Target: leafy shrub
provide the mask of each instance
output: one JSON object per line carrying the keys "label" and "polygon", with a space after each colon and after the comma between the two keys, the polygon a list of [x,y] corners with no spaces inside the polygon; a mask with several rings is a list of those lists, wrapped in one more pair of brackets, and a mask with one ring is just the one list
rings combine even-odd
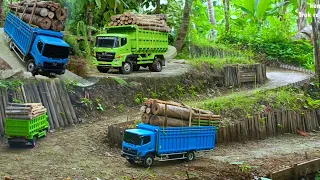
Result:
{"label": "leafy shrub", "polygon": [[216,69],[221,69],[225,66],[227,65],[240,64],[252,64],[255,62],[254,60],[247,57],[234,57],[216,58],[212,58],[205,57],[201,58],[198,58],[190,60],[188,61],[192,64],[197,67],[199,67],[203,64],[208,64],[212,67]]}
{"label": "leafy shrub", "polygon": [[82,57],[78,56],[70,56],[69,61],[67,67],[68,70],[80,76],[82,76],[86,75],[89,66],[87,61]]}

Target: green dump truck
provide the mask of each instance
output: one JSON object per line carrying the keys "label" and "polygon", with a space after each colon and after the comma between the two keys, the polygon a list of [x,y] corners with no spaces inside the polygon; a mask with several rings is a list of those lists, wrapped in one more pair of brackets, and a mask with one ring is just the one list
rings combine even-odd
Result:
{"label": "green dump truck", "polygon": [[160,72],[165,64],[164,54],[168,49],[168,33],[141,29],[135,25],[128,25],[124,26],[107,27],[106,33],[97,35],[94,50],[95,56],[93,64],[96,65],[98,70],[103,73],[107,73],[111,68],[117,68],[123,74],[129,74],[133,71],[138,71],[142,65],[142,67],[149,67],[149,70],[153,72]]}
{"label": "green dump truck", "polygon": [[18,144],[24,144],[28,146],[35,147],[36,143],[36,139],[41,137],[45,137],[49,126],[48,121],[48,117],[45,113],[41,115],[30,120],[24,119],[17,119],[5,118],[5,133],[8,139],[8,143],[10,147],[14,147]]}

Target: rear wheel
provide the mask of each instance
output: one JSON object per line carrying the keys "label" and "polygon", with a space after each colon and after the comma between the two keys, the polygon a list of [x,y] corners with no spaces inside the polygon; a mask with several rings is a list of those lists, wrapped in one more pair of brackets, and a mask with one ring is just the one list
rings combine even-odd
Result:
{"label": "rear wheel", "polygon": [[9,44],[9,48],[12,52],[13,51],[14,45],[12,39]]}
{"label": "rear wheel", "polygon": [[131,62],[127,61],[126,62],[125,61],[120,69],[120,72],[123,74],[130,74],[133,70],[133,66]]}
{"label": "rear wheel", "polygon": [[27,71],[32,73],[33,76],[36,75],[36,70],[35,63],[33,59],[30,59],[27,64]]}
{"label": "rear wheel", "polygon": [[187,153],[186,156],[187,156],[186,160],[189,161],[193,161],[195,159],[195,155],[194,152],[191,151]]}
{"label": "rear wheel", "polygon": [[111,69],[109,68],[107,68],[102,66],[97,66],[98,71],[102,73],[109,73],[107,72]]}
{"label": "rear wheel", "polygon": [[151,154],[147,155],[143,161],[143,166],[146,167],[151,167],[153,165],[154,159],[153,155],[149,155]]}
{"label": "rear wheel", "polygon": [[10,148],[15,148],[17,145],[17,143],[13,141],[9,140],[8,143]]}
{"label": "rear wheel", "polygon": [[153,63],[149,65],[149,70],[153,72],[161,72],[162,70],[162,64],[160,59],[158,58],[156,58]]}

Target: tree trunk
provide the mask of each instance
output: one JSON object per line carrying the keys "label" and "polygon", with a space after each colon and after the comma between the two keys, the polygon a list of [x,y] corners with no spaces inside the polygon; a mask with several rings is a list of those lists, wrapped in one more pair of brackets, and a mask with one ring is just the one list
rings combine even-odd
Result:
{"label": "tree trunk", "polygon": [[168,116],[167,121],[167,125],[165,125],[165,118],[164,116],[160,116],[155,115],[151,116],[150,120],[150,124],[153,125],[160,126],[164,126],[179,127],[188,126],[188,121],[178,120],[180,119],[170,118]]}
{"label": "tree trunk", "polygon": [[185,40],[186,34],[189,28],[188,28],[189,26],[190,16],[192,4],[192,0],[185,0],[184,12],[183,15],[182,24],[181,24],[179,32],[175,43],[175,48],[176,46],[177,51],[180,51],[182,48],[184,40]]}
{"label": "tree trunk", "polygon": [[306,0],[301,0],[299,4],[299,13],[297,21],[298,31],[299,33],[306,25],[306,17],[304,15],[306,14],[306,10],[307,6]]}
{"label": "tree trunk", "polygon": [[[175,106],[169,105],[167,105],[167,112],[165,112],[165,104],[155,103],[153,103],[152,108],[152,113],[156,115],[165,116],[167,113],[167,117],[175,118],[185,120],[189,120],[189,116],[190,110],[186,108],[182,107]],[[191,112],[193,116],[194,112],[193,109]]]}
{"label": "tree trunk", "polygon": [[160,14],[161,13],[160,9],[161,11],[160,0],[156,0],[156,8],[155,12],[156,14]]}
{"label": "tree trunk", "polygon": [[29,23],[29,22],[31,18],[31,23],[43,29],[50,29],[52,21],[48,18],[46,18],[34,15],[33,16],[30,14],[24,14],[23,16],[23,13],[19,13],[19,17],[23,17],[22,18],[24,22]]}
{"label": "tree trunk", "polygon": [[210,23],[214,26],[216,25],[216,22],[214,14],[214,9],[212,0],[207,0],[208,6],[208,10]]}
{"label": "tree trunk", "polygon": [[228,32],[229,30],[229,0],[223,0],[224,6],[225,20],[225,31]]}
{"label": "tree trunk", "polygon": [[4,0],[0,0],[0,27],[3,27],[4,25]]}

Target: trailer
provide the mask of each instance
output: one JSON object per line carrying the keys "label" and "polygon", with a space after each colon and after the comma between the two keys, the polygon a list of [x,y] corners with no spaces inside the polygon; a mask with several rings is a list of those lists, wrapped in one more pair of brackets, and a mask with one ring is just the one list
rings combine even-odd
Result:
{"label": "trailer", "polygon": [[203,126],[181,127],[162,127],[139,123],[136,129],[127,129],[124,134],[124,137],[122,143],[122,151],[121,153],[122,157],[126,158],[128,162],[133,163],[138,162],[142,162],[145,167],[151,167],[156,157],[160,161],[165,161],[183,159],[190,161],[195,160],[195,152],[202,151],[213,150],[215,146],[216,126]]}
{"label": "trailer", "polygon": [[96,44],[94,48],[95,57],[92,64],[96,65],[98,70],[103,73],[107,73],[111,68],[117,68],[123,74],[129,74],[133,71],[138,71],[142,65],[142,67],[149,67],[149,71],[158,72],[162,71],[162,67],[165,66],[165,61],[164,54],[168,49],[168,32],[163,32],[148,30],[144,30],[135,25],[126,25],[124,26],[119,26],[109,27],[106,29],[106,33],[103,33],[96,36]]}
{"label": "trailer", "polygon": [[27,71],[32,73],[33,75],[42,74],[40,75],[53,76],[63,74],[65,73],[66,66],[68,62],[69,52],[70,47],[63,39],[63,35],[61,32],[57,32],[50,30],[46,30],[34,27],[32,27],[13,14],[8,11],[5,22],[4,29],[5,34],[8,41],[10,50],[14,51],[20,60],[26,63]]}

